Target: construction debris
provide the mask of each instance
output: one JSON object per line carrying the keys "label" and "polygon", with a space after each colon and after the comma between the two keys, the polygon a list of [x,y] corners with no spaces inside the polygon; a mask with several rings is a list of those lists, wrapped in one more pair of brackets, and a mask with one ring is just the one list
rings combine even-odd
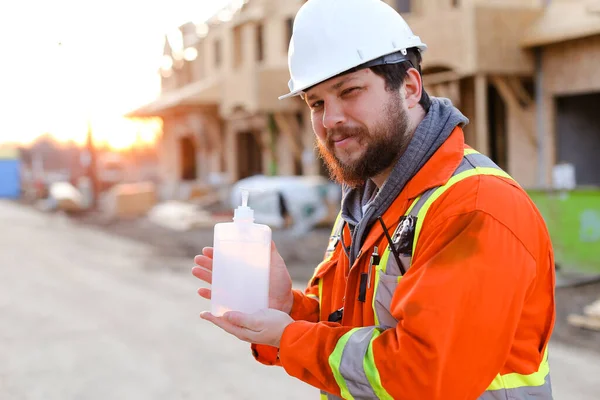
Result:
{"label": "construction debris", "polygon": [[197,228],[213,228],[216,222],[231,222],[231,216],[214,216],[205,210],[194,204],[177,201],[169,201],[156,205],[148,214],[148,219],[155,224],[162,227],[177,231],[188,231]]}
{"label": "construction debris", "polygon": [[157,195],[155,185],[150,182],[137,182],[135,183],[123,183],[115,185],[105,194],[103,207],[104,211],[112,218],[136,218],[146,215],[157,203]]}
{"label": "construction debris", "polygon": [[61,182],[54,182],[50,185],[48,197],[44,199],[40,199],[37,203],[38,210],[39,209],[46,212],[60,211],[68,213],[74,213],[79,212],[85,209],[84,200],[80,191],[68,182]]}
{"label": "construction debris", "polygon": [[600,331],[600,299],[593,303],[583,308],[583,315],[575,314],[570,314],[567,318],[569,324],[576,327]]}

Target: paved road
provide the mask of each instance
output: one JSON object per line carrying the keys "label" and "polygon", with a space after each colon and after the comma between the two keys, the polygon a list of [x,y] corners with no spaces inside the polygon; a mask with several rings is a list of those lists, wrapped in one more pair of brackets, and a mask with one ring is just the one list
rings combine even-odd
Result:
{"label": "paved road", "polygon": [[[64,218],[47,215],[0,200],[0,399],[80,400],[105,399],[147,400],[196,399],[317,399],[317,391],[286,375],[282,369],[261,366],[254,361],[245,345],[198,318],[199,313],[209,305],[194,294],[198,284],[191,275],[169,272],[166,263],[187,263],[187,260],[162,260],[155,257],[147,246],[74,225]],[[556,399],[600,400],[600,357],[554,343],[551,354]]]}

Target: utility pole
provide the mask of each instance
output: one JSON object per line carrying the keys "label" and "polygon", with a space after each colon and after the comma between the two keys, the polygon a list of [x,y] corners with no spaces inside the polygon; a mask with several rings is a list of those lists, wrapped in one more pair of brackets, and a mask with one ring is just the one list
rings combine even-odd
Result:
{"label": "utility pole", "polygon": [[96,154],[93,137],[93,132],[91,122],[92,121],[88,120],[87,133],[87,139],[85,152],[86,152],[85,160],[87,165],[87,169],[86,174],[88,176],[90,185],[91,193],[91,199],[90,210],[93,211],[97,209],[100,189],[97,177]]}

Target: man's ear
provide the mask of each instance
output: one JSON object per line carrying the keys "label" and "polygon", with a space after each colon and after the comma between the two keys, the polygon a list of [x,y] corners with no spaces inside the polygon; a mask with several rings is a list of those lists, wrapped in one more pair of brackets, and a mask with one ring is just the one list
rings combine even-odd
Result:
{"label": "man's ear", "polygon": [[414,68],[408,68],[407,75],[404,81],[404,92],[405,102],[408,109],[411,109],[418,105],[421,98],[422,93],[423,89],[423,85],[421,76],[418,71]]}

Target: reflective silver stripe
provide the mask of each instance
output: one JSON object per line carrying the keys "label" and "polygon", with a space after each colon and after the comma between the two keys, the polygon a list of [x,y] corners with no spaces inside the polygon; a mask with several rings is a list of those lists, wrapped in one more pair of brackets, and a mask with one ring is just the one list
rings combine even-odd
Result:
{"label": "reflective silver stripe", "polygon": [[[392,298],[394,294],[400,278],[400,269],[395,258],[387,253],[387,257],[383,257],[383,260],[387,260],[384,267],[385,274],[380,270],[376,276],[377,281],[373,305],[376,320],[380,326],[388,328],[396,325],[398,321],[393,317],[389,310]],[[422,208],[427,201],[440,187],[435,187],[426,191],[417,199],[415,204],[406,215],[417,217]],[[464,158],[459,165],[459,166],[453,174],[453,176],[473,168],[472,164]],[[400,259],[407,271],[410,266],[413,258],[409,255],[400,255]],[[392,237],[395,237],[401,227],[399,223]],[[385,251],[389,253],[391,251],[388,246]]]}
{"label": "reflective silver stripe", "polygon": [[[427,201],[441,186],[437,186],[428,190],[420,196],[415,204],[406,215],[416,217],[419,213]],[[400,275],[400,269],[395,257],[388,257],[385,269],[388,275]],[[463,158],[458,167],[451,176],[454,176],[474,168],[474,165],[465,158]],[[400,255],[400,259],[404,265],[404,269],[408,271],[412,260],[412,257],[408,255]],[[402,227],[399,223],[392,237],[395,237],[401,227]],[[479,156],[482,154],[473,154],[473,156]],[[389,245],[386,251],[389,251]],[[469,158],[470,156],[464,156]],[[473,159],[476,161],[479,159]]]}
{"label": "reflective silver stripe", "polygon": [[[478,167],[487,167],[501,169],[486,156],[478,153],[471,154],[465,155],[458,167],[454,172],[452,176],[455,176],[468,170]],[[442,186],[438,186],[430,189],[425,192],[418,198],[416,203],[407,215],[417,217],[422,208],[430,197]],[[386,271],[389,271],[388,274],[394,274],[395,270],[399,276],[399,270],[395,257],[389,257],[386,266]],[[409,268],[413,257],[404,255],[400,260],[404,263],[405,271]],[[396,229],[400,229],[400,225],[396,228]],[[397,232],[394,232],[394,237]]]}
{"label": "reflective silver stripe", "polygon": [[545,378],[544,384],[540,386],[527,386],[515,388],[493,390],[489,390],[483,393],[477,400],[504,400],[508,399],[513,400],[552,400],[553,398],[551,384],[550,374],[548,373]]}
{"label": "reflective silver stripe", "polygon": [[372,327],[357,330],[351,335],[346,344],[343,351],[341,360],[339,370],[346,383],[349,392],[355,399],[364,398],[375,399],[377,397],[370,385],[364,369],[363,362],[366,356],[374,332],[376,328]]}
{"label": "reflective silver stripe", "polygon": [[377,323],[384,328],[391,328],[398,324],[398,320],[390,312],[390,305],[392,302],[392,297],[398,285],[398,277],[393,277],[389,279],[383,277],[388,276],[386,275],[380,274],[374,306],[377,314]]}
{"label": "reflective silver stripe", "polygon": [[463,157],[474,167],[487,168],[491,168],[502,169],[498,165],[494,163],[491,159],[484,155],[477,153],[472,154],[468,154]]}
{"label": "reflective silver stripe", "polygon": [[[386,274],[396,276],[400,276],[401,272],[397,262],[394,256],[390,254],[388,256],[385,270]],[[399,254],[399,259],[407,271],[411,263],[411,256],[402,254]],[[392,250],[386,249],[387,252]]]}
{"label": "reflective silver stripe", "polygon": [[455,172],[454,171],[453,176],[457,175],[461,173],[471,169],[476,166],[469,162],[467,158],[465,158],[469,156],[465,156],[459,165],[459,166]]}
{"label": "reflective silver stripe", "polygon": [[415,205],[408,214],[409,215],[414,216],[416,217],[421,209],[425,203],[437,189],[439,187],[435,187],[428,190],[421,195],[418,199]]}
{"label": "reflective silver stripe", "polygon": [[[378,279],[373,306],[377,319],[377,323],[384,328],[388,328],[395,327],[398,322],[392,315],[390,311],[391,300],[393,296],[398,283],[401,278],[400,276],[396,276],[383,274],[380,270],[377,275],[377,279]],[[394,257],[389,257],[388,263],[392,262]]]}

